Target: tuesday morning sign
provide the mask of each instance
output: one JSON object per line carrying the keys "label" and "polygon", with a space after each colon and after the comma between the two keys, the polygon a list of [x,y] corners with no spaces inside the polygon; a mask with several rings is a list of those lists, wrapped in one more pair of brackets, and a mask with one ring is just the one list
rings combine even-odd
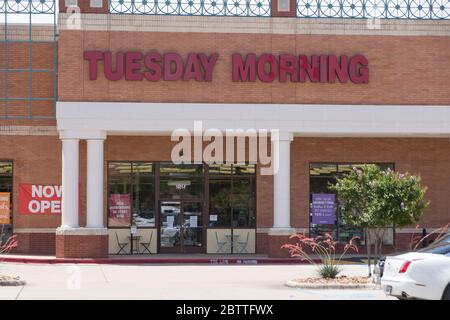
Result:
{"label": "tuesday morning sign", "polygon": [[[352,56],[344,55],[299,55],[283,54],[279,55],[267,54],[258,55],[251,53],[244,56],[237,53],[231,55],[231,64],[230,69],[232,82],[254,82],[258,79],[262,82],[269,83],[276,81],[283,82],[304,82],[309,81],[315,83],[346,83],[350,81],[355,84],[366,84],[369,80],[369,73],[368,60],[364,55],[358,54]],[[124,80],[129,81],[189,81],[208,82],[213,81],[214,69],[219,59],[219,54],[193,53],[183,56],[177,53],[161,53],[154,51],[145,53],[137,51],[95,51],[89,50],[84,52],[83,56],[89,65],[89,79],[95,81],[101,73],[107,80],[114,81]]]}

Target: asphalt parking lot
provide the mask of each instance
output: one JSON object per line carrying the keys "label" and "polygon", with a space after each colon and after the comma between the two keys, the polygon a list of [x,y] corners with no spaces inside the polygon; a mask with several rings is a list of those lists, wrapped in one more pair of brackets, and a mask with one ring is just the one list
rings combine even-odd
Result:
{"label": "asphalt parking lot", "polygon": [[[196,300],[247,299],[290,300],[288,299],[305,300],[335,299],[342,300],[368,300],[393,299],[384,295],[381,289],[353,290],[315,290],[284,287],[285,280],[315,275],[315,267],[308,265],[121,265],[65,264],[46,265],[34,264],[0,263],[0,275],[17,275],[27,282],[26,286],[12,287],[0,287],[0,299],[163,299],[191,299]],[[368,268],[362,264],[343,265],[343,274],[350,276],[365,276]]]}

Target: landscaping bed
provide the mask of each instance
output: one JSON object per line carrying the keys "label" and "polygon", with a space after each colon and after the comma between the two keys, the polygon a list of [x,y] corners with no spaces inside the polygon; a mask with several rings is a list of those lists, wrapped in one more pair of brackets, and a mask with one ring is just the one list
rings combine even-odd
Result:
{"label": "landscaping bed", "polygon": [[22,286],[26,284],[27,283],[23,280],[19,280],[21,279],[19,277],[15,277],[9,276],[0,275],[0,286]]}
{"label": "landscaping bed", "polygon": [[285,285],[289,287],[297,288],[318,289],[376,289],[377,285],[373,283],[372,278],[370,277],[359,277],[355,276],[351,277],[343,276],[339,276],[335,278],[328,278],[312,277],[296,279],[291,280],[287,281]]}

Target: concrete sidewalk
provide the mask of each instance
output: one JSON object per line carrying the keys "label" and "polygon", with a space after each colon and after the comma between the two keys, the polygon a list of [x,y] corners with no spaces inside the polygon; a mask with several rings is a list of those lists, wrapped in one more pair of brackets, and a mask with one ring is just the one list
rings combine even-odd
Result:
{"label": "concrete sidewalk", "polygon": [[[50,264],[64,264],[69,263],[80,264],[130,264],[134,265],[139,264],[239,264],[309,264],[308,261],[297,258],[271,258],[267,255],[259,254],[175,254],[135,255],[111,255],[106,258],[57,258],[53,256],[18,254],[10,254],[6,255],[0,255],[0,262]],[[360,263],[364,261],[366,255],[347,255],[342,259],[342,263],[350,264],[355,263]],[[311,254],[311,258],[320,262],[319,257]]]}
{"label": "concrete sidewalk", "polygon": [[[284,299],[388,299],[381,290],[309,290],[288,288],[284,286],[285,280],[315,275],[315,267],[308,265],[144,265],[124,265],[58,264],[54,265],[32,264],[0,263],[0,273],[7,275],[17,275],[27,281],[27,285],[22,287],[0,287],[0,299],[193,299],[198,300],[215,299],[267,299],[271,300]],[[365,276],[368,268],[364,265],[343,265],[343,274],[351,276],[356,275]]]}

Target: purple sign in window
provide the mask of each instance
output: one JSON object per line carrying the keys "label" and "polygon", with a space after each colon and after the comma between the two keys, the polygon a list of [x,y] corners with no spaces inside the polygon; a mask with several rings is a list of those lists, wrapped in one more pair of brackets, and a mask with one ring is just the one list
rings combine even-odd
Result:
{"label": "purple sign in window", "polygon": [[312,224],[335,224],[335,217],[336,207],[335,194],[312,194]]}

